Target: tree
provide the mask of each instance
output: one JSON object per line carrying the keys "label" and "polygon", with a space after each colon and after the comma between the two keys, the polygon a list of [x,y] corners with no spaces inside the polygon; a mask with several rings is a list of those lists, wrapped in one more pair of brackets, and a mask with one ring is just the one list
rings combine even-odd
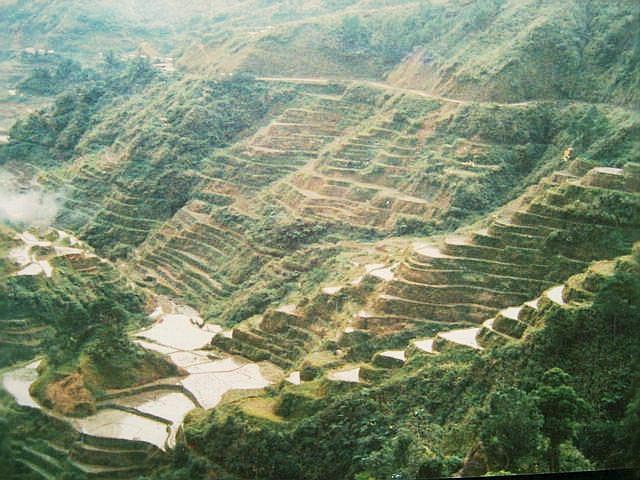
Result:
{"label": "tree", "polygon": [[123,93],[136,88],[142,88],[148,84],[157,76],[157,72],[153,67],[150,61],[147,58],[139,57],[127,64],[125,71],[117,78],[120,88]]}
{"label": "tree", "polygon": [[510,387],[491,394],[488,398],[486,406],[479,414],[480,428],[480,437],[487,455],[491,470],[509,469],[515,470],[520,466],[526,466],[528,461],[541,446],[542,442],[541,430],[543,426],[543,418],[536,406],[535,399],[531,397],[525,392],[514,387]]}
{"label": "tree", "polygon": [[369,46],[370,42],[371,33],[365,24],[356,16],[348,16],[343,18],[342,22],[338,30],[337,35],[341,44],[342,50],[360,54],[366,50]]}
{"label": "tree", "polygon": [[544,418],[542,431],[549,440],[548,453],[549,466],[552,472],[559,472],[560,458],[560,447],[562,443],[571,440],[580,419],[588,409],[586,401],[578,396],[573,387],[569,386],[570,376],[559,368],[552,368],[543,375],[543,386],[539,387],[535,392],[537,406]]}
{"label": "tree", "polygon": [[640,389],[638,389],[632,402],[628,405],[625,416],[622,422],[623,436],[625,443],[627,446],[626,450],[628,455],[628,460],[631,466],[635,468],[640,468],[640,457],[637,452],[640,452]]}
{"label": "tree", "polygon": [[88,346],[87,351],[95,361],[102,365],[126,365],[128,359],[135,349],[126,333],[128,318],[126,312],[112,300],[104,298],[97,301],[91,305],[89,314],[93,331],[92,340]]}
{"label": "tree", "polygon": [[107,73],[113,72],[121,69],[123,64],[112,50],[109,50],[105,55],[103,59],[102,68]]}

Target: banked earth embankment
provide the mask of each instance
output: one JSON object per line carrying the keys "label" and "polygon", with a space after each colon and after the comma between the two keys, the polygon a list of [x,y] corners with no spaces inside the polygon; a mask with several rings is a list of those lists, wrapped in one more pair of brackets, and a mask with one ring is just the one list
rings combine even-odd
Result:
{"label": "banked earth embankment", "polygon": [[[286,369],[293,369],[304,379],[311,380],[324,372],[353,360],[370,360],[366,353],[356,353],[359,345],[368,344],[367,352],[376,347],[383,358],[373,362],[403,361],[401,351],[410,344],[427,341],[424,348],[428,350],[446,341],[478,348],[495,333],[518,338],[526,326],[518,321],[521,304],[532,306],[531,300],[546,291],[554,299],[560,295],[555,287],[571,275],[585,270],[592,261],[625,254],[640,237],[640,203],[637,165],[629,164],[623,169],[597,168],[577,161],[568,166],[568,171],[558,172],[543,180],[529,199],[513,211],[490,221],[488,227],[443,238],[439,243],[415,242],[410,254],[387,264],[372,264],[364,266],[363,276],[345,285],[325,287],[317,297],[304,306],[286,305],[273,309],[234,328],[231,335],[214,339],[217,347],[258,360],[269,360]],[[330,351],[319,352],[329,330],[340,346],[340,355]],[[333,330],[340,324],[344,325],[339,332]],[[384,346],[394,347],[384,353]]]}

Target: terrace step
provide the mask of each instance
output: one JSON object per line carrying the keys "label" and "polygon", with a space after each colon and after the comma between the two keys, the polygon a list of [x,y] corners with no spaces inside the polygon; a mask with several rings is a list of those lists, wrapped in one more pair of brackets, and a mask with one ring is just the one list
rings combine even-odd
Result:
{"label": "terrace step", "polygon": [[417,283],[432,284],[442,284],[451,283],[478,287],[491,288],[501,291],[509,291],[515,293],[523,293],[531,295],[532,291],[538,292],[554,285],[552,282],[524,277],[507,275],[500,275],[488,273],[478,273],[460,268],[443,270],[415,261],[413,257],[409,257],[398,269],[398,277]]}
{"label": "terrace step", "polygon": [[70,456],[70,458],[76,462],[100,466],[120,468],[140,466],[149,463],[149,460],[155,456],[144,449],[127,450],[114,448],[97,447],[81,442],[76,442],[73,446]]}
{"label": "terrace step", "polygon": [[469,348],[476,350],[482,350],[482,346],[478,343],[477,338],[478,334],[481,330],[481,328],[470,328],[466,329],[452,330],[445,332],[439,332],[434,341],[434,348],[439,351],[441,351],[451,346]]}
{"label": "terrace step", "polygon": [[566,216],[557,217],[544,215],[530,211],[525,211],[519,210],[513,216],[513,222],[519,225],[530,227],[539,228],[540,226],[552,229],[568,229],[571,225],[580,224],[585,225],[585,222],[574,222],[566,218]]}
{"label": "terrace step", "polygon": [[540,265],[547,265],[548,259],[539,249],[518,247],[507,245],[502,248],[489,247],[475,244],[469,239],[458,237],[450,237],[445,240],[444,248],[441,250],[444,254],[453,256],[487,260],[506,263],[534,263]]}
{"label": "terrace step", "polygon": [[488,307],[501,308],[508,304],[521,303],[530,298],[530,294],[496,290],[481,286],[465,285],[450,285],[426,284],[408,281],[401,278],[395,278],[389,282],[385,291],[389,294],[407,299],[413,299],[431,303],[471,303],[484,305]]}
{"label": "terrace step", "polygon": [[225,336],[219,335],[215,337],[212,342],[215,346],[229,353],[243,356],[255,362],[265,361],[269,361],[276,365],[284,370],[289,370],[294,366],[294,361],[276,354],[271,351],[252,344],[245,343],[244,341],[235,338],[236,333],[234,329],[231,338]]}
{"label": "terrace step", "polygon": [[38,465],[27,460],[19,457],[20,458],[16,458],[16,461],[21,464],[40,478],[47,480],[55,480],[59,478],[59,475],[50,473]]}
{"label": "terrace step", "polygon": [[477,343],[484,348],[505,344],[514,338],[493,328],[494,319],[490,319],[485,321],[477,335]]}
{"label": "terrace step", "polygon": [[91,479],[125,479],[136,478],[148,471],[148,467],[139,465],[127,467],[109,467],[101,465],[96,465],[78,462],[71,460],[70,463],[75,470]]}
{"label": "terrace step", "polygon": [[[505,311],[501,311],[495,318],[492,326],[495,331],[509,336],[515,338],[521,338],[524,332],[529,325],[529,324],[519,319],[522,315],[524,319],[523,311],[527,308],[523,306],[524,307],[511,307]],[[517,310],[518,314],[510,314],[509,311],[514,312]]]}
{"label": "terrace step", "polygon": [[305,341],[296,337],[291,337],[286,335],[288,328],[275,333],[265,331],[259,328],[253,328],[252,332],[261,337],[265,338],[269,345],[270,349],[272,345],[275,348],[284,350],[290,356],[293,350],[298,355],[302,355],[304,352]]}
{"label": "terrace step", "polygon": [[[449,325],[452,323],[445,320],[441,321],[412,317],[406,317],[395,315],[372,314],[367,312],[362,311],[355,315],[354,320],[354,328],[365,330],[379,328],[385,328],[395,330],[399,330],[408,326],[423,325]],[[463,324],[468,322],[459,322]]]}
{"label": "terrace step", "polygon": [[484,229],[473,233],[472,238],[473,243],[485,247],[498,248],[502,248],[506,245],[503,239],[497,236],[491,234],[488,229]]}
{"label": "terrace step", "polygon": [[405,365],[404,364],[406,360],[405,354],[405,350],[389,350],[375,354],[373,358],[373,364],[385,368]]}
{"label": "terrace step", "polygon": [[430,319],[446,319],[454,323],[465,322],[479,323],[497,313],[498,309],[481,304],[467,303],[457,303],[443,304],[424,302],[409,299],[386,294],[381,294],[376,301],[377,310],[389,314],[400,312],[410,317]]}
{"label": "terrace step", "polygon": [[35,465],[44,471],[50,474],[60,474],[64,469],[64,465],[60,460],[40,451],[34,446],[21,445],[20,450],[20,456],[32,465]]}
{"label": "terrace step", "polygon": [[523,236],[538,237],[545,237],[558,228],[548,227],[539,225],[531,226],[518,224],[506,219],[495,219],[489,228],[489,232],[498,235],[510,234]]}
{"label": "terrace step", "polygon": [[625,183],[624,170],[619,168],[603,167],[597,167],[592,169],[582,178],[581,183],[585,185],[614,190],[625,190]]}
{"label": "terrace step", "polygon": [[246,343],[272,353],[283,358],[287,358],[290,354],[290,352],[276,344],[275,344],[268,338],[266,338],[258,332],[252,329],[248,330],[237,328],[232,329],[232,338],[236,341]]}
{"label": "terrace step", "polygon": [[[482,259],[471,257],[446,255],[434,247],[420,247],[414,251],[413,257],[417,262],[443,270],[461,268],[480,273],[487,273],[496,275],[507,276],[512,275],[514,271],[536,280],[545,280],[549,275],[549,265],[550,259],[544,264],[534,264],[529,261],[524,263],[516,263],[501,261]],[[553,262],[556,267],[563,265],[562,270],[570,272],[577,271],[584,268],[585,262],[577,261],[569,259],[556,255]]]}

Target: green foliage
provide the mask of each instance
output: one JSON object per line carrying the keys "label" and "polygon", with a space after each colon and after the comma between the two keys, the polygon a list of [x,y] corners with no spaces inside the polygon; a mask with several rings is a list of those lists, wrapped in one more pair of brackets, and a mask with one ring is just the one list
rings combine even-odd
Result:
{"label": "green foliage", "polygon": [[[11,143],[0,147],[0,162],[16,159],[50,169],[65,165],[78,158],[94,158],[99,162],[106,147],[120,149],[121,144],[127,146],[117,173],[109,182],[99,182],[72,190],[78,203],[99,203],[112,194],[114,189],[123,188],[127,194],[145,200],[134,205],[132,211],[125,212],[127,217],[149,219],[142,225],[131,225],[125,231],[112,229],[112,220],[86,225],[85,237],[101,253],[113,257],[122,257],[130,253],[132,247],[143,241],[156,219],[159,223],[171,217],[193,197],[192,189],[201,181],[195,173],[203,168],[203,164],[227,169],[226,158],[208,159],[214,149],[226,146],[258,122],[280,98],[278,92],[269,91],[265,84],[241,74],[227,81],[185,79],[174,82],[167,89],[167,81],[147,60],[140,58],[125,64],[107,56],[104,65],[79,86],[73,85],[56,99],[53,106],[16,123],[11,132]],[[88,222],[85,217],[76,218],[72,212],[65,212],[65,226],[75,229],[80,228],[79,222]],[[283,242],[297,242],[298,231],[282,232]],[[137,111],[136,118],[129,116],[131,111]]]}
{"label": "green foliage", "polygon": [[348,16],[343,18],[341,23],[335,33],[340,46],[344,51],[349,52],[354,55],[366,54],[370,46],[372,32],[364,25],[359,16]]}
{"label": "green foliage", "polygon": [[640,389],[638,389],[632,401],[628,406],[622,424],[622,439],[626,454],[628,464],[636,468],[640,467],[640,460],[637,455],[640,450]]}
{"label": "green foliage", "polygon": [[155,354],[143,351],[132,343],[127,333],[133,328],[139,328],[144,320],[144,297],[131,290],[111,264],[93,259],[84,259],[88,262],[95,261],[94,269],[83,270],[83,260],[53,259],[54,275],[50,278],[39,276],[3,276],[0,280],[0,321],[22,322],[26,332],[2,348],[1,366],[43,353],[46,357],[44,379],[54,381],[71,372],[83,370],[89,388],[122,387],[137,383],[146,377],[154,378],[176,373],[176,369]]}
{"label": "green foliage", "polygon": [[[640,289],[637,270],[618,271],[595,296],[594,304],[566,307],[548,306],[524,341],[480,353],[447,352],[435,359],[410,358],[405,367],[369,387],[328,387],[327,398],[300,406],[284,403],[283,411],[305,411],[282,425],[272,425],[231,408],[210,415],[198,428],[187,428],[188,445],[178,445],[173,472],[159,472],[159,479],[205,477],[219,464],[242,478],[410,478],[448,475],[459,469],[463,455],[481,439],[493,468],[510,471],[585,468],[635,462],[626,452],[638,444],[638,336]],[[526,99],[542,100],[524,105],[451,104],[451,117],[439,122],[420,162],[420,174],[406,180],[426,199],[433,190],[449,193],[448,212],[434,222],[399,216],[395,235],[430,235],[500,205],[556,166],[562,149],[571,144],[582,157],[612,166],[637,157],[639,125],[636,113],[599,105],[551,103],[554,99],[606,100],[626,105],[638,104],[639,10],[634,2],[513,2],[484,0],[420,5],[375,1],[367,15],[341,15],[275,30],[263,43],[286,50],[304,35],[317,42],[333,76],[381,77],[406,59],[409,73],[390,78],[411,84],[425,78],[447,95],[509,102]],[[21,87],[24,92],[52,95],[71,85],[49,108],[14,125],[9,145],[0,147],[0,163],[13,159],[69,176],[76,171],[60,169],[74,161],[91,176],[93,167],[105,175],[88,181],[80,174],[69,193],[76,204],[105,206],[109,200],[132,197],[119,214],[125,223],[121,229],[99,208],[74,226],[102,253],[124,258],[163,223],[196,197],[201,183],[210,178],[236,184],[248,196],[277,177],[246,185],[243,168],[234,164],[232,144],[259,127],[267,114],[279,110],[286,95],[246,75],[222,82],[194,76],[166,78],[142,58],[125,64],[110,52],[96,71],[82,70],[71,62],[39,66]],[[9,280],[2,292],[1,308],[38,317],[53,328],[45,344],[51,368],[74,366],[84,358],[111,384],[133,381],[124,370],[150,364],[160,370],[155,358],[142,357],[126,336],[127,327],[139,321],[142,300],[118,287],[88,285],[81,277],[65,271],[63,285],[52,287],[35,280]],[[346,227],[293,219],[277,209],[262,212],[257,220],[234,211],[232,196],[213,196],[197,213],[211,213],[220,224],[257,249],[228,270],[232,285],[242,293],[207,304],[207,315],[234,325],[283,300],[296,286],[313,291],[330,273],[321,256],[311,258],[317,243],[379,235]],[[588,226],[593,219],[615,227],[637,224],[637,200],[628,195],[602,191],[597,199],[578,197],[563,207],[567,217],[585,222],[583,228],[550,234],[546,245],[571,256],[562,246],[579,243],[595,257],[625,250],[635,233]],[[426,125],[424,117],[441,104],[412,101],[363,85],[355,85],[342,100],[376,108],[396,101],[391,121],[414,132]],[[350,344],[348,359],[365,360],[382,347],[403,347],[412,333],[408,331]],[[118,36],[117,22],[82,13],[72,23],[79,38],[93,31]],[[31,34],[43,21],[11,6],[2,6],[0,24],[19,23]],[[269,21],[298,20],[297,10],[286,2],[264,1],[258,7],[270,9]],[[282,278],[257,278],[268,263],[292,267]],[[355,2],[331,0],[308,6],[309,11],[340,10]],[[104,173],[100,162],[106,149],[117,157],[118,169]],[[312,259],[306,264],[290,253],[296,249]],[[234,16],[223,11],[213,20],[223,23]],[[314,52],[303,51],[299,58],[315,63]],[[384,169],[378,166],[368,171],[376,182]],[[579,422],[587,409],[592,416],[586,426]],[[235,38],[227,43],[240,50],[246,46]],[[51,21],[69,18],[67,7]],[[549,459],[540,454],[546,435]],[[246,61],[261,63],[253,50]]]}
{"label": "green foliage", "polygon": [[[60,295],[45,288],[35,291],[36,295],[28,300],[24,293],[14,289],[15,298],[23,302],[29,301],[34,303],[28,306],[33,315],[52,327],[55,333],[44,344],[52,367],[62,365],[77,357],[82,351],[90,345],[97,358],[108,361],[103,355],[113,359],[132,346],[125,334],[126,328],[137,320],[142,314],[141,298],[131,293],[112,287],[98,286],[95,300],[90,296],[80,301],[72,296]],[[82,285],[74,274],[70,274],[70,280]]]}
{"label": "green foliage", "polygon": [[603,189],[592,193],[590,198],[578,198],[572,203],[566,206],[567,214],[578,218],[616,226],[635,225],[640,219],[640,212],[639,214],[640,201],[636,196],[623,192]]}
{"label": "green foliage", "polygon": [[236,324],[254,315],[261,313],[271,304],[282,298],[283,294],[282,285],[280,288],[274,289],[261,289],[247,298],[246,301],[232,308],[225,316],[225,323],[232,325]]}
{"label": "green foliage", "polygon": [[[211,425],[211,438],[215,438],[222,425],[242,425],[233,435],[247,439],[258,427],[267,439],[276,434],[273,450],[260,441],[260,456],[277,455],[285,471],[292,465],[306,465],[304,478],[364,478],[368,479],[405,478],[426,478],[450,475],[460,469],[462,457],[481,440],[491,471],[507,470],[511,472],[560,470],[565,471],[634,464],[635,460],[628,447],[636,443],[638,366],[638,313],[640,280],[633,259],[627,259],[606,282],[601,282],[593,304],[564,307],[549,305],[539,312],[536,324],[524,341],[490,349],[480,355],[466,351],[449,351],[435,357],[411,356],[406,366],[369,387],[365,386],[349,392],[337,389],[299,408],[307,414],[288,416],[286,425],[270,426],[239,418],[235,412],[204,421],[201,428]],[[216,451],[216,463],[226,465],[238,458],[251,462],[249,441],[241,451],[189,436],[200,453]],[[245,478],[255,474],[234,465],[233,472]],[[272,478],[273,471],[258,470],[257,478]],[[291,410],[293,402],[288,393],[282,397],[285,407]]]}
{"label": "green foliage", "polygon": [[[69,423],[53,418],[33,409],[17,408],[8,395],[3,389],[0,393],[0,438],[5,441],[0,441],[2,455],[0,459],[0,472],[3,478],[14,480],[32,478],[33,473],[27,470],[18,461],[17,450],[23,446],[46,446],[46,442],[53,442],[58,445],[62,445],[68,448],[75,441],[77,433]],[[79,480],[78,473],[74,475],[70,472],[65,472],[58,478],[72,480]]]}
{"label": "green foliage", "polygon": [[[483,106],[474,104],[466,106],[448,122],[440,125],[443,132],[460,134],[467,138],[477,137],[485,141],[501,144],[546,144],[550,143],[554,133],[554,120],[556,116],[556,109],[552,104],[542,103],[538,103],[517,108],[497,106]],[[528,125],[525,129],[521,128],[522,125]]]}
{"label": "green foliage", "polygon": [[301,478],[301,465],[291,460],[287,452],[287,433],[273,425],[269,426],[254,425],[249,422],[236,410],[234,416],[222,417],[217,411],[213,411],[210,425],[201,437],[194,437],[187,429],[186,434],[189,441],[198,440],[201,445],[206,445],[207,456],[215,462],[225,466],[227,470],[245,477],[262,478],[287,478],[292,479]]}
{"label": "green foliage", "polygon": [[[155,472],[150,476],[140,477],[143,480],[188,480],[206,478],[209,473],[215,468],[205,457],[193,455],[193,452],[183,442],[179,441],[171,453],[171,463],[165,467]],[[224,480],[233,480],[233,478],[222,473],[215,477]]]}
{"label": "green foliage", "polygon": [[[73,156],[80,140],[85,133],[98,123],[103,109],[119,96],[132,94],[148,86],[157,76],[157,72],[151,66],[148,60],[140,58],[126,64],[114,63],[112,68],[99,73],[88,69],[84,70],[74,62],[62,60],[53,73],[48,70],[36,69],[31,77],[26,80],[22,88],[33,89],[37,93],[51,95],[60,93],[51,108],[33,114],[16,122],[10,131],[12,142],[0,150],[0,163],[9,159],[17,159],[42,164],[47,154],[53,155],[53,160],[46,160],[44,164],[50,166],[61,160],[68,160]],[[43,91],[42,83],[46,84],[50,90]]]}
{"label": "green foliage", "polygon": [[250,237],[257,243],[287,252],[291,252],[296,250],[302,246],[316,242],[324,237],[328,230],[328,226],[326,225],[299,219],[288,220],[284,222],[279,221],[272,216],[266,215],[249,233]]}
{"label": "green foliage", "polygon": [[571,377],[558,367],[546,371],[542,379],[543,384],[535,392],[537,406],[544,418],[542,430],[549,440],[549,464],[551,471],[555,472],[560,470],[560,445],[572,439],[579,420],[585,417],[588,411],[588,406],[584,399],[580,398],[572,387],[568,385]]}
{"label": "green foliage", "polygon": [[543,416],[538,409],[534,400],[526,393],[516,388],[512,387],[504,390],[494,392],[488,397],[485,409],[480,412],[478,419],[480,423],[480,437],[489,460],[490,470],[502,469],[516,471],[526,471],[530,469],[533,461],[542,445]]}
{"label": "green foliage", "polygon": [[91,305],[89,309],[89,315],[93,339],[89,342],[84,350],[99,367],[122,368],[126,366],[135,352],[135,348],[127,335],[128,318],[126,312],[118,305],[110,299],[101,299]]}
{"label": "green foliage", "polygon": [[49,96],[56,95],[60,93],[71,85],[88,81],[90,72],[83,71],[79,63],[72,60],[62,58],[57,62],[47,62],[49,65],[36,67],[26,79],[21,82],[18,86],[20,90],[28,94]]}
{"label": "green foliage", "polygon": [[498,12],[503,0],[496,0],[471,3],[458,11],[448,11],[440,5],[421,5],[417,8],[408,7],[402,10],[375,15],[363,16],[348,15],[343,17],[339,24],[330,31],[331,38],[330,45],[335,41],[336,55],[344,55],[348,58],[368,55],[381,58],[383,65],[392,65],[400,61],[416,48],[442,37],[457,22],[461,30],[460,34],[469,34],[487,27]]}
{"label": "green foliage", "polygon": [[571,472],[593,470],[594,466],[583,454],[583,453],[570,443],[563,443],[559,449],[559,471],[564,472]]}
{"label": "green foliage", "polygon": [[[11,460],[12,456],[9,443],[10,439],[10,429],[8,421],[0,415],[0,458],[4,459],[0,463],[0,474],[2,474],[3,478],[10,478],[15,468],[15,463]],[[0,412],[0,414],[4,414],[4,412]]]}
{"label": "green foliage", "polygon": [[424,221],[414,217],[399,216],[396,222],[394,228],[395,235],[405,235],[428,236],[434,233],[433,223]]}
{"label": "green foliage", "polygon": [[456,185],[456,189],[454,193],[454,201],[452,207],[455,209],[454,212],[458,211],[460,215],[464,217],[469,212],[476,210],[485,210],[494,203],[492,196],[493,192],[483,184],[473,183],[461,182]]}

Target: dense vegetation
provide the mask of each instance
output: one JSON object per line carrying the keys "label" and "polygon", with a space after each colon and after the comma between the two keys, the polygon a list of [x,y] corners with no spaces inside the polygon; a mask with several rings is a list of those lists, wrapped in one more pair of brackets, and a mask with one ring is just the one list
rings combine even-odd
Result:
{"label": "dense vegetation", "polygon": [[[637,104],[639,48],[637,26],[640,13],[637,3],[630,0],[607,4],[596,0],[559,2],[551,0],[535,1],[498,0],[450,1],[417,4],[401,0],[384,2],[355,2],[342,12],[319,19],[300,20],[294,28],[278,29],[256,39],[236,39],[247,59],[242,66],[249,72],[274,75],[279,72],[291,75],[328,76],[387,77],[399,84],[468,98],[507,101],[566,99],[592,101],[612,101],[620,105]],[[185,53],[185,59],[191,65],[207,69],[196,56]],[[222,58],[213,68],[225,71],[234,58]],[[282,20],[267,14],[256,22],[268,25]],[[214,49],[220,41],[217,35],[211,44]],[[293,52],[302,50],[308,54],[297,57]]]}
{"label": "dense vegetation", "polygon": [[[243,77],[224,82],[207,80],[171,82],[152,68],[147,60],[140,58],[128,63],[106,61],[97,71],[87,71],[87,80],[77,87],[73,86],[57,97],[52,107],[15,124],[10,133],[12,142],[0,151],[0,163],[16,159],[20,162],[27,162],[39,168],[55,169],[67,166],[70,160],[126,145],[126,150],[117,152],[124,157],[124,163],[117,177],[107,184],[99,183],[91,186],[90,198],[104,201],[120,185],[126,186],[128,193],[144,199],[129,216],[136,216],[153,221],[163,221],[171,216],[191,198],[191,190],[199,180],[194,174],[214,149],[226,146],[241,133],[259,121],[277,99],[260,84]],[[96,224],[88,227],[86,238],[103,253],[118,257],[131,252],[129,246],[138,244],[145,238],[132,230],[126,233],[132,238],[115,238],[107,226]],[[65,224],[77,228],[86,221],[71,210]],[[129,111],[137,111],[135,118],[128,118],[122,123]],[[28,79],[27,83],[35,82],[39,75],[36,70],[35,78]]]}
{"label": "dense vegetation", "polygon": [[[2,367],[42,354],[46,355],[46,364],[34,392],[47,404],[53,406],[46,392],[51,384],[78,374],[81,385],[94,395],[99,395],[105,388],[121,388],[146,382],[151,379],[177,373],[176,367],[163,359],[134,345],[128,335],[132,328],[138,328],[147,321],[143,310],[145,299],[139,292],[133,292],[112,266],[99,263],[94,274],[88,274],[71,260],[58,259],[54,261],[55,274],[51,279],[40,276],[11,276],[15,267],[7,264],[0,278],[0,323],[12,327],[12,322],[20,321],[24,326],[24,335],[7,339],[3,338],[1,362]],[[71,405],[55,405],[56,409],[77,414],[91,412],[92,405],[73,405],[73,399],[68,399]],[[0,242],[6,251],[15,232],[7,229],[2,231]]]}
{"label": "dense vegetation", "polygon": [[[462,460],[470,450],[479,451],[490,471],[559,471],[638,464],[633,450],[623,446],[637,441],[639,371],[638,321],[640,298],[639,252],[619,260],[614,275],[603,280],[592,303],[565,307],[547,306],[524,341],[493,349],[479,356],[471,352],[451,351],[438,357],[412,357],[408,369],[377,386],[338,390],[329,385],[315,386],[326,390],[323,400],[311,403],[298,393],[296,407],[285,402],[287,389],[272,392],[281,403],[280,412],[289,421],[280,423],[247,415],[233,405],[205,414],[193,415],[186,429],[186,441],[201,459],[190,461],[186,473],[206,459],[244,478],[426,478],[453,474],[462,467]],[[181,457],[179,466],[188,463]]]}

